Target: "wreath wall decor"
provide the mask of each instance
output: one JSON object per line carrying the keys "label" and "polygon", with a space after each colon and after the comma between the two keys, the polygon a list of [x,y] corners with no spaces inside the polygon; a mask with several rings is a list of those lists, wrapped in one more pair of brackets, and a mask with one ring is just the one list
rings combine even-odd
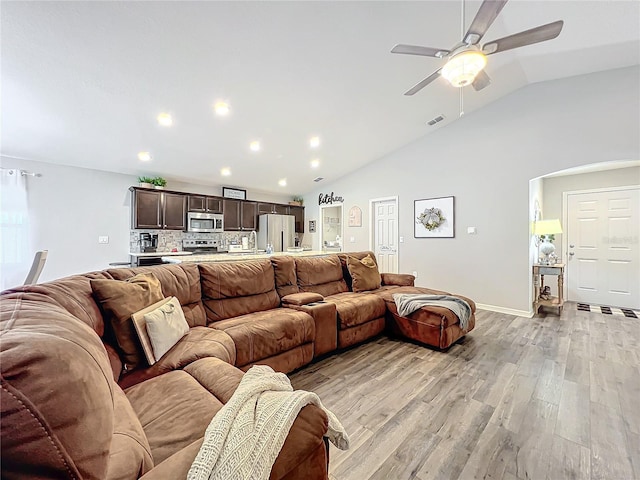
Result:
{"label": "wreath wall decor", "polygon": [[454,238],[454,196],[446,197],[418,200],[414,200],[414,217],[415,221],[414,234],[415,238],[431,238],[435,237],[450,238]]}

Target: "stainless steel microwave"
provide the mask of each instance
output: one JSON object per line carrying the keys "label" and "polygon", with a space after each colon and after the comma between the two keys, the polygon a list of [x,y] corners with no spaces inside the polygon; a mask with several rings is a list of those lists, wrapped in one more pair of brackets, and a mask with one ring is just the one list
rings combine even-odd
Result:
{"label": "stainless steel microwave", "polygon": [[213,233],[222,232],[224,231],[223,218],[222,214],[203,213],[193,212],[188,212],[187,230],[190,232]]}

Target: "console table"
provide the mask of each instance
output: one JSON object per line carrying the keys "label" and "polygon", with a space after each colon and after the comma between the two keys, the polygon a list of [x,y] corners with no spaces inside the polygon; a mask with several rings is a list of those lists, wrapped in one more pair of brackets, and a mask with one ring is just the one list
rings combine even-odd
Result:
{"label": "console table", "polygon": [[[565,264],[544,265],[534,264],[533,269],[534,299],[533,308],[534,306],[534,314],[537,314],[540,307],[543,306],[558,307],[558,314],[561,314],[564,302],[563,294],[564,272]],[[544,299],[540,298],[541,291],[544,289],[544,275],[553,275],[557,276],[558,292],[558,296],[552,296],[548,299]]]}

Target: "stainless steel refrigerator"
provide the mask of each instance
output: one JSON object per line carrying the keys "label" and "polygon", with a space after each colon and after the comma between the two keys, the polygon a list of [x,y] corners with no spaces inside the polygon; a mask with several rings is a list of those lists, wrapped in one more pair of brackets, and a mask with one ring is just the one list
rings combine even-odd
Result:
{"label": "stainless steel refrigerator", "polygon": [[287,251],[287,247],[295,247],[295,217],[291,215],[269,214],[263,214],[259,216],[259,226],[257,234],[258,246],[259,249],[266,249],[267,244],[271,244],[274,252],[278,252]]}

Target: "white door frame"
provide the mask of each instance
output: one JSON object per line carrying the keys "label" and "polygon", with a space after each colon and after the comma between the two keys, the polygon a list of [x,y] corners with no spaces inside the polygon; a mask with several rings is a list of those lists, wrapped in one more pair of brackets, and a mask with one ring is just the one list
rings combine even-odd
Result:
{"label": "white door frame", "polygon": [[[341,251],[344,251],[344,243],[345,245],[344,236],[344,203],[342,202],[336,203],[323,205],[319,206],[319,227],[320,240],[319,249],[322,251],[324,248],[324,209],[337,207],[341,207],[340,224]],[[333,241],[336,239],[334,238],[329,241]]]}
{"label": "white door frame", "polygon": [[[399,198],[398,196],[391,196],[387,197],[383,197],[371,199],[369,201],[369,250],[374,251],[375,222],[375,213],[373,207],[374,203],[386,201],[394,201],[396,205],[396,211],[398,211],[398,228],[396,228],[396,242],[395,244],[399,246]],[[398,262],[399,260],[400,252],[400,248],[398,248]]]}
{"label": "white door frame", "polygon": [[575,194],[598,193],[612,191],[634,190],[639,188],[639,185],[628,185],[626,186],[621,186],[569,191],[563,192],[562,203],[562,227],[563,231],[562,240],[562,261],[566,264],[564,282],[563,295],[565,299],[568,299],[568,287],[569,283],[568,278],[569,274],[568,263],[568,221],[568,196]]}

